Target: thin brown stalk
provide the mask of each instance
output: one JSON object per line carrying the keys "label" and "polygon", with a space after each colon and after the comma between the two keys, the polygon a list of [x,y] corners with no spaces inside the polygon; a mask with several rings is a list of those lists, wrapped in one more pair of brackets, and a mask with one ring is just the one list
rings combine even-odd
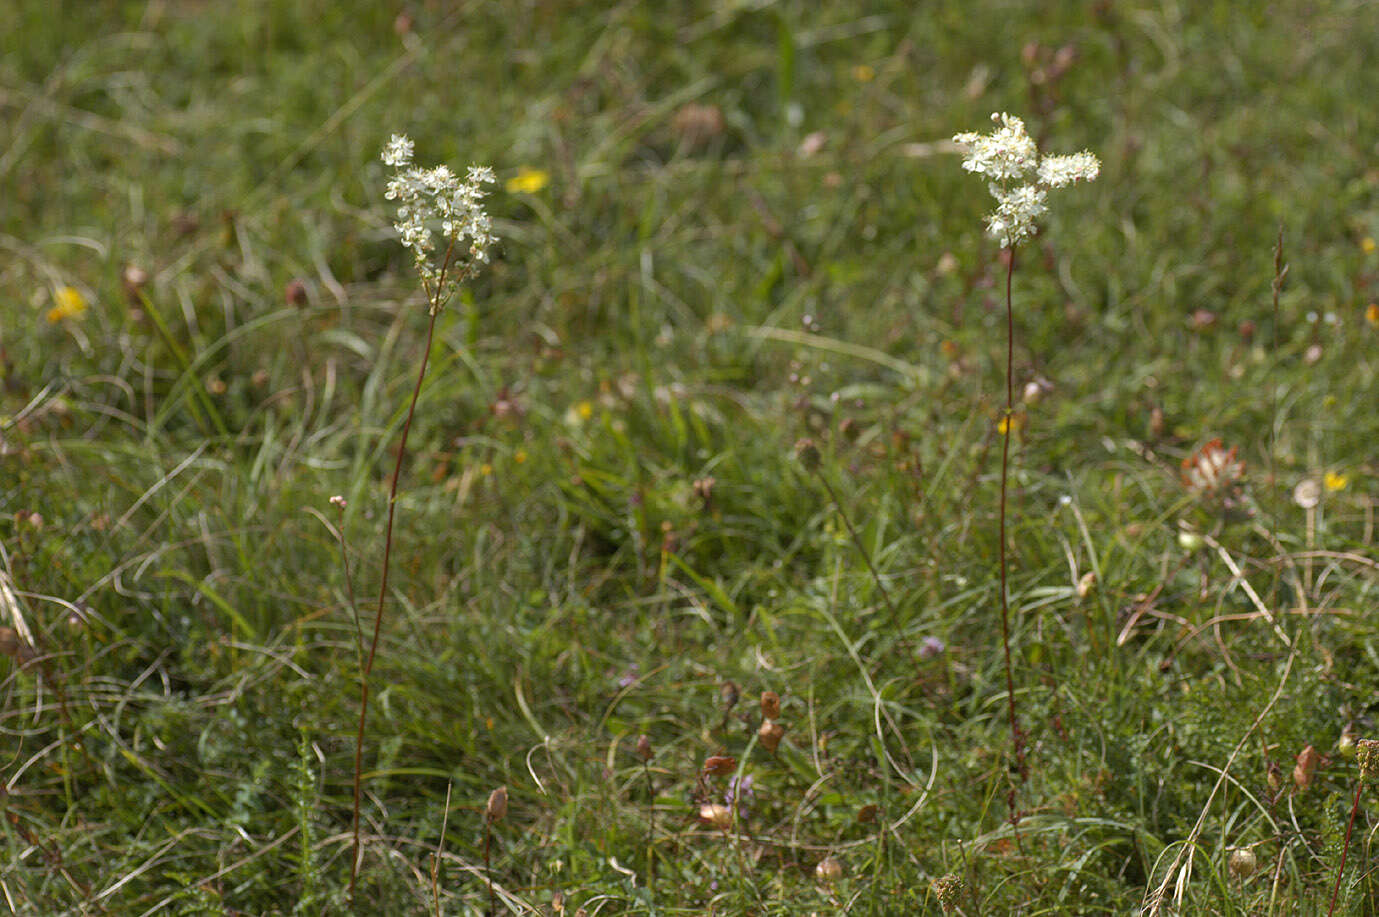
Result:
{"label": "thin brown stalk", "polygon": [[[354,762],[352,827],[353,839],[350,880],[348,890],[349,899],[353,904],[360,861],[360,815],[362,780],[362,754],[369,698],[369,680],[375,660],[387,594],[398,487],[408,439],[420,393],[429,363],[437,317],[444,305],[447,274],[453,263],[456,241],[452,239],[447,249],[433,287],[423,279],[423,287],[430,307],[427,332],[420,365],[401,435],[390,485],[384,552],[381,565],[381,578],[373,631],[369,651],[360,671],[360,706]],[[468,272],[467,268],[460,271],[462,281]]]}
{"label": "thin brown stalk", "polygon": [[1328,911],[1328,917],[1332,917],[1336,907],[1341,880],[1345,867],[1348,850],[1351,843],[1352,833],[1359,807],[1364,781],[1363,776],[1357,782],[1351,810],[1349,817],[1341,859],[1338,868]]}
{"label": "thin brown stalk", "polygon": [[[1007,691],[1009,724],[1016,766],[1021,782],[1027,779],[1023,732],[1019,725],[1011,656],[1008,596],[1008,566],[1006,529],[1010,442],[1013,424],[1014,396],[1013,366],[1014,344],[1014,331],[1012,290],[1016,251],[1014,245],[1008,250],[1007,293],[1006,405],[1004,414],[999,519],[999,555],[1002,640]],[[1016,796],[1016,788],[1012,785],[1008,798],[1012,825],[1018,824],[1019,818]]]}
{"label": "thin brown stalk", "polygon": [[441,917],[442,913],[439,889],[439,873],[441,857],[445,841],[445,836],[448,826],[448,821],[453,785],[453,781],[448,781],[447,786],[447,792],[441,832],[438,839],[436,851],[433,861],[431,876],[432,890],[436,917]]}
{"label": "thin brown stalk", "polygon": [[408,439],[417,403],[429,360],[437,313],[431,312],[422,361],[403,428],[391,481],[380,589],[370,647],[360,675],[360,709],[356,740],[353,787],[353,845],[349,893],[352,901],[359,867],[360,843],[360,817],[362,753],[369,697],[369,678],[374,664],[386,599],[398,485]]}
{"label": "thin brown stalk", "polygon": [[486,878],[489,903],[488,914],[496,915],[496,904],[491,869],[491,849],[492,819],[486,817],[483,853],[485,878]]}

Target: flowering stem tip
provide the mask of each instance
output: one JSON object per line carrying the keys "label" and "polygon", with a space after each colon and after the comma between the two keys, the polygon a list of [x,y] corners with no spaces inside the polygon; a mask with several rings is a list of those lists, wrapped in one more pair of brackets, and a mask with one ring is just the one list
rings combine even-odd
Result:
{"label": "flowering stem tip", "polygon": [[1039,155],[1036,143],[1028,134],[1022,119],[1003,113],[993,113],[992,119],[998,126],[987,136],[972,132],[956,134],[952,139],[964,152],[963,169],[989,178],[988,188],[997,202],[997,209],[987,216],[987,229],[1003,247],[1011,247],[1032,236],[1038,221],[1047,211],[1047,192],[1083,180],[1091,181],[1099,175],[1100,163],[1096,156],[1086,151],[1069,155]]}

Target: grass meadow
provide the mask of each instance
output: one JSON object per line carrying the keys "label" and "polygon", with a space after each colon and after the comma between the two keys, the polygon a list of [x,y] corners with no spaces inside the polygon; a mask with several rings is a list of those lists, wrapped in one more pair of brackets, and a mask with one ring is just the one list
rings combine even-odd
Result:
{"label": "grass meadow", "polygon": [[[1379,416],[1379,109],[1374,105],[1379,19],[1368,2],[739,0],[733,2],[12,0],[0,12],[0,905],[19,915],[288,914],[1377,914],[1379,793],[1360,773],[1379,731]],[[367,647],[381,579],[391,476],[427,336],[427,301],[396,231],[380,151],[393,133],[411,135],[419,163],[492,166],[493,258],[439,315],[402,469],[362,762],[358,880],[350,894],[361,625]],[[1024,118],[1043,149],[1099,155],[1100,178],[1061,193],[1013,272],[1015,411],[1006,414],[1006,253],[982,226],[991,200],[950,139],[1004,110]],[[1001,630],[1000,499],[1004,433],[1010,432],[1007,535],[1010,671],[1024,741],[1013,740]]]}

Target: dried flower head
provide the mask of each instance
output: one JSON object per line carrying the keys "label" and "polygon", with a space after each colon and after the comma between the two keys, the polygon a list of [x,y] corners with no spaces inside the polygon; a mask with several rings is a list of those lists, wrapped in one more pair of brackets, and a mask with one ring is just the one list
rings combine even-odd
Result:
{"label": "dried flower head", "polygon": [[1297,755],[1292,775],[1297,790],[1306,790],[1313,782],[1316,769],[1326,760],[1312,745],[1308,745]]}
{"label": "dried flower head", "polygon": [[785,728],[779,723],[773,720],[766,720],[761,725],[758,731],[758,740],[768,753],[775,753],[785,733]]}
{"label": "dried flower head", "polygon": [[731,774],[737,769],[737,758],[729,756],[712,755],[706,758],[700,771],[704,775],[721,776]]}
{"label": "dried flower head", "polygon": [[[485,192],[481,186],[495,182],[493,171],[485,166],[470,166],[463,180],[444,165],[425,170],[412,165],[414,143],[404,135],[393,135],[383,151],[381,160],[396,171],[387,184],[385,198],[398,201],[396,228],[404,246],[412,250],[415,264],[431,303],[432,313],[439,310],[460,281],[471,275],[480,263],[488,262],[489,247],[496,239],[492,232],[491,221],[482,204]],[[439,221],[443,247],[438,254],[431,227]]]}
{"label": "dried flower head", "polygon": [[638,758],[645,763],[650,761],[654,754],[651,742],[648,735],[642,734],[637,738],[635,752]]}
{"label": "dried flower head", "polygon": [[779,718],[781,711],[780,697],[775,691],[765,691],[761,693],[760,704],[761,712],[764,719],[769,720],[773,720]]}
{"label": "dried flower head", "polygon": [[957,898],[962,888],[962,881],[956,874],[950,873],[933,880],[931,884],[931,888],[937,898],[942,909],[946,913],[956,906]]}
{"label": "dried flower head", "polygon": [[508,792],[506,786],[501,786],[492,791],[488,799],[486,807],[486,818],[491,823],[500,821],[505,817],[508,807]]}
{"label": "dried flower head", "polygon": [[1357,759],[1362,779],[1368,782],[1379,780],[1379,741],[1367,739],[1360,739],[1357,743]]}
{"label": "dried flower head", "polygon": [[992,119],[998,126],[987,136],[972,132],[958,134],[952,138],[966,154],[962,164],[964,169],[991,179],[988,188],[997,202],[997,209],[987,216],[987,230],[1005,247],[1009,247],[1032,235],[1038,221],[1048,210],[1046,202],[1047,192],[1083,180],[1091,181],[1099,175],[1100,163],[1096,156],[1086,151],[1074,154],[1039,157],[1036,142],[1029,136],[1022,119],[1003,113],[993,113]]}
{"label": "dried flower head", "polygon": [[1233,446],[1228,451],[1219,439],[1212,439],[1181,463],[1183,484],[1188,490],[1206,494],[1221,494],[1243,479],[1245,471],[1245,463],[1237,457],[1237,448]]}

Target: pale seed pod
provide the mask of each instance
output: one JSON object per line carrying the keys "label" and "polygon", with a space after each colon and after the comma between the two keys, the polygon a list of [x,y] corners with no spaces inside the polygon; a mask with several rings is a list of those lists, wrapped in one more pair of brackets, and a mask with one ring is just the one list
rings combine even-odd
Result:
{"label": "pale seed pod", "polygon": [[817,863],[815,871],[816,879],[822,882],[831,884],[841,878],[843,871],[841,864],[836,858],[830,855]]}
{"label": "pale seed pod", "polygon": [[714,803],[705,803],[700,806],[698,818],[701,823],[714,828],[725,831],[731,827],[733,818],[731,809],[725,805]]}
{"label": "pale seed pod", "polygon": [[1231,849],[1228,855],[1227,866],[1231,875],[1239,879],[1244,879],[1254,874],[1258,868],[1258,858],[1252,849],[1247,847],[1237,847]]}

